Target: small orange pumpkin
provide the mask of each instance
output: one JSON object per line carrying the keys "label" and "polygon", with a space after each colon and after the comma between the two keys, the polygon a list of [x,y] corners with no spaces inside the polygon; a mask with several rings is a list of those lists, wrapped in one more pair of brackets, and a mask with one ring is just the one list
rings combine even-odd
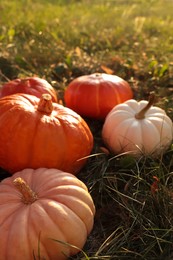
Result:
{"label": "small orange pumpkin", "polygon": [[27,168],[34,168],[34,169],[42,167],[51,168],[56,168],[76,174],[84,165],[87,160],[82,157],[87,157],[91,152],[93,145],[93,136],[86,122],[76,113],[70,109],[63,106],[57,103],[52,103],[50,94],[43,94],[42,98],[40,99],[34,96],[25,94],[15,94],[0,98],[0,167],[11,173]]}
{"label": "small orange pumpkin", "polygon": [[67,107],[72,109],[81,115],[84,116],[96,119],[104,119],[108,113],[114,106],[127,100],[133,98],[133,93],[131,88],[127,81],[117,76],[103,73],[93,73],[95,74],[85,75],[81,76],[73,80],[67,87],[65,91],[64,99]]}
{"label": "small orange pumpkin", "polygon": [[0,89],[0,97],[2,97],[13,94],[19,93],[30,94],[35,96],[39,98],[43,95],[41,94],[47,93],[51,95],[52,97],[53,102],[57,102],[58,101],[57,96],[57,94],[54,88],[44,79],[37,77],[28,77],[26,78],[21,78],[23,79],[18,78],[10,81],[4,84]]}
{"label": "small orange pumpkin", "polygon": [[[92,199],[85,184],[78,179],[72,174],[55,169],[49,169],[41,168],[36,170],[30,169],[24,169],[23,171],[15,173],[14,175],[3,180],[0,184],[0,237],[1,235],[0,244],[1,254],[0,259],[27,260],[35,259],[58,260],[64,260],[80,251],[84,245],[89,234],[93,227],[95,207]],[[65,243],[73,245],[71,246],[65,245]]]}

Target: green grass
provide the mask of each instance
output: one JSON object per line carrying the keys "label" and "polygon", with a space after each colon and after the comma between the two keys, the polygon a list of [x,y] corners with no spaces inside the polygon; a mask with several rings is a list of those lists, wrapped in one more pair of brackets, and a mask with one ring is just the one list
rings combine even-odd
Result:
{"label": "green grass", "polygon": [[[46,78],[57,90],[62,100],[65,87],[70,81],[78,76],[95,72],[105,72],[105,67],[111,69],[114,73],[129,81],[134,91],[136,99],[147,99],[150,91],[155,91],[157,98],[156,105],[164,108],[169,116],[173,119],[173,38],[173,2],[169,0],[111,0],[107,1],[99,0],[72,1],[64,0],[40,0],[36,1],[28,0],[7,0],[0,4],[0,83],[21,76],[36,75]],[[103,153],[100,147],[104,146],[101,137],[102,122],[85,119],[93,132],[95,142],[92,155],[78,177],[85,182],[92,196],[97,209],[93,231],[90,235],[82,252],[70,259],[92,260],[113,259],[171,260],[173,255],[173,160],[171,147],[160,159],[142,158],[135,160],[128,156],[118,156]],[[151,186],[154,181],[153,176],[157,176],[159,180],[159,191],[153,196],[151,192]]]}
{"label": "green grass", "polygon": [[[75,48],[79,46],[85,59],[89,59],[90,67],[95,66],[89,69],[99,69],[98,61],[107,62],[116,55],[126,59],[128,66],[137,65],[141,65],[141,62],[146,62],[145,66],[149,65],[152,60],[161,60],[162,65],[168,65],[172,54],[172,37],[171,32],[173,27],[172,16],[172,5],[171,1],[130,1],[129,7],[126,1],[72,1],[72,5],[65,1],[59,1],[60,4],[54,4],[57,1],[17,1],[6,1],[0,6],[1,12],[1,25],[0,34],[1,46],[6,49],[6,56],[10,55],[12,60],[19,65],[21,69],[29,70],[33,73],[37,73],[39,68],[39,73],[44,74],[50,65],[60,62],[65,62],[70,67],[75,61]],[[147,54],[147,61],[143,60],[146,58]],[[139,57],[142,59],[139,63]],[[62,4],[64,2],[68,4]]]}

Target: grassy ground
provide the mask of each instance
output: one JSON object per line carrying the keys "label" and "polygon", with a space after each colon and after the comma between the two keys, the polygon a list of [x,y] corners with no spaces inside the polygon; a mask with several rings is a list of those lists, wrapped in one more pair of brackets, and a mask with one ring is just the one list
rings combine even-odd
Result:
{"label": "grassy ground", "polygon": [[[147,99],[149,91],[155,91],[157,98],[156,105],[164,108],[169,116],[173,119],[173,32],[173,2],[169,0],[112,0],[107,1],[99,0],[72,1],[64,0],[40,0],[36,1],[28,0],[5,0],[0,5],[0,84],[16,77],[35,75],[46,78],[57,90],[62,100],[64,90],[68,83],[77,76],[94,72],[106,72],[109,68],[115,74],[127,80],[131,85],[134,91],[136,99]],[[76,260],[83,259],[136,259],[169,260],[173,259],[173,161],[171,148],[160,158],[156,160],[149,158],[142,158],[138,161],[126,156],[115,156],[111,154],[104,154],[100,148],[103,144],[101,138],[102,122],[86,119],[93,133],[95,142],[94,148],[86,166],[77,176],[86,183],[93,198],[97,209],[94,228],[84,248],[85,255],[81,253],[71,258]],[[159,191],[153,196],[151,192],[151,186],[155,180],[153,176],[159,177]]]}

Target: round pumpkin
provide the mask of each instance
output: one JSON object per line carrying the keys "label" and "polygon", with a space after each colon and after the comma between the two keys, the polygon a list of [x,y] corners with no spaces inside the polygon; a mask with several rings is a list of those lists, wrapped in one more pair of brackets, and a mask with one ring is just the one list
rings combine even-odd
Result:
{"label": "round pumpkin", "polygon": [[85,75],[81,76],[75,79],[69,84],[65,90],[64,98],[66,106],[72,109],[81,115],[84,116],[96,119],[104,119],[108,113],[114,106],[127,100],[133,98],[133,93],[131,88],[127,81],[117,76],[103,73],[93,73],[95,74]]}
{"label": "round pumpkin", "polygon": [[29,77],[21,79],[19,78],[18,78],[5,83],[0,89],[0,97],[2,97],[13,94],[19,93],[30,94],[35,96],[39,98],[43,95],[41,94],[47,93],[51,95],[52,97],[53,102],[57,102],[58,101],[57,96],[57,94],[54,88],[44,79],[37,77]]}
{"label": "round pumpkin", "polygon": [[118,154],[128,152],[137,157],[143,155],[158,156],[168,149],[173,139],[173,127],[172,120],[167,116],[165,111],[157,106],[153,106],[154,99],[154,95],[151,94],[149,102],[145,100],[137,101],[133,99],[127,101],[114,107],[107,116],[104,123],[102,131],[102,138],[106,145],[113,153]]}
{"label": "round pumpkin", "polygon": [[70,109],[63,106],[57,103],[52,103],[50,94],[43,94],[41,99],[31,95],[23,94],[13,94],[0,99],[0,167],[11,173],[27,168],[34,168],[34,169],[42,167],[51,168],[56,168],[76,174],[84,165],[86,161],[86,157],[90,154],[93,146],[93,136],[86,122],[76,113]]}
{"label": "round pumpkin", "polygon": [[93,227],[95,209],[93,201],[85,184],[78,179],[72,174],[55,169],[40,168],[35,170],[31,169],[24,169],[23,171],[15,173],[14,175],[3,180],[0,184],[0,237],[1,235],[0,243],[1,255],[0,259],[27,260],[35,259],[58,260],[64,260],[80,251],[84,245],[89,234]]}

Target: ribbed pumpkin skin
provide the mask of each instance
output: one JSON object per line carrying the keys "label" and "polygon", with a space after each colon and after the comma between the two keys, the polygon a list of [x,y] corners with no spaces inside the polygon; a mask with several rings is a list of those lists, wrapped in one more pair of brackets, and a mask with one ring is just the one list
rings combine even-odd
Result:
{"label": "ribbed pumpkin skin", "polygon": [[[74,245],[81,249],[84,245],[88,235],[92,229],[95,211],[94,203],[84,183],[77,179],[74,175],[54,169],[44,169],[40,168],[35,170],[31,169],[26,169],[20,172],[16,173],[10,177],[3,180],[0,184],[0,247],[1,251],[0,256],[0,260],[31,260],[35,259],[58,260],[65,260],[69,256],[77,253],[79,251],[52,240],[53,238],[60,241]],[[13,185],[13,180],[20,176],[39,197],[32,203],[27,204],[22,201],[22,196],[18,189]],[[38,256],[40,253],[40,259]],[[67,256],[66,258],[63,253]]]}
{"label": "ribbed pumpkin skin", "polygon": [[27,168],[34,168],[34,169],[42,167],[51,168],[56,168],[76,174],[83,166],[87,160],[78,160],[89,155],[93,146],[93,136],[86,122],[76,113],[70,109],[56,103],[53,103],[53,111],[49,114],[38,111],[38,106],[40,99],[32,95],[20,94],[14,94],[0,99],[0,167],[1,167],[11,173]]}
{"label": "ribbed pumpkin skin", "polygon": [[2,97],[13,94],[20,93],[28,94],[33,95],[39,98],[43,95],[41,94],[47,93],[51,95],[52,97],[53,102],[57,102],[58,101],[56,92],[54,88],[44,79],[36,77],[27,77],[29,78],[19,79],[15,79],[8,82],[3,85],[0,89],[0,97]]}
{"label": "ribbed pumpkin skin", "polygon": [[81,76],[73,80],[66,88],[64,98],[66,106],[72,109],[81,115],[84,116],[96,119],[104,119],[108,113],[114,106],[127,100],[132,98],[133,94],[132,90],[130,86],[126,81],[119,77],[115,75],[111,75],[103,73],[93,73],[95,74]]}
{"label": "ribbed pumpkin skin", "polygon": [[170,145],[173,139],[173,126],[172,121],[166,114],[164,110],[156,106],[151,106],[146,113],[145,117],[142,119],[136,119],[135,116],[149,103],[145,100],[137,101],[132,99],[125,102],[114,107],[107,116],[104,123],[102,131],[102,136],[103,140],[107,146],[113,153],[117,154],[127,152],[137,157],[143,155],[151,155],[154,157],[160,156]]}

